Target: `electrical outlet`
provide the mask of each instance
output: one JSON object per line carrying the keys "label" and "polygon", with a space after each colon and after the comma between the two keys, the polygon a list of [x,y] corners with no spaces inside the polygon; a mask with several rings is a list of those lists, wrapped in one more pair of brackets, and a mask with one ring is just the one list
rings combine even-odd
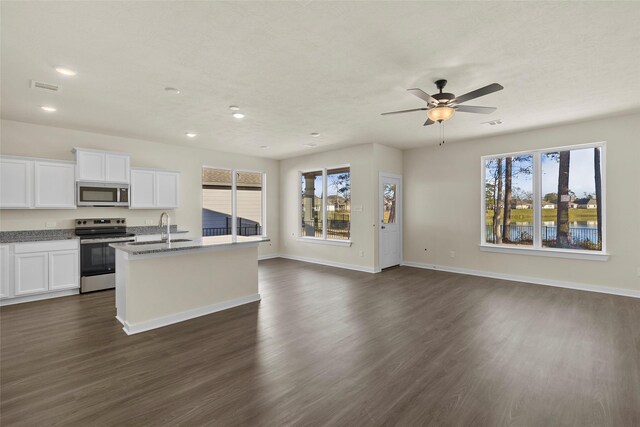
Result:
{"label": "electrical outlet", "polygon": [[151,219],[146,219],[145,222],[146,225],[154,225],[155,223],[155,221]]}
{"label": "electrical outlet", "polygon": [[53,228],[57,226],[57,222],[53,221],[46,221],[45,224],[45,228]]}
{"label": "electrical outlet", "polygon": [[454,251],[450,251],[449,256],[450,254],[450,258],[455,258],[456,256],[456,252]]}
{"label": "electrical outlet", "polygon": [[360,250],[362,251],[359,251],[359,255],[360,257],[364,257],[364,251]]}

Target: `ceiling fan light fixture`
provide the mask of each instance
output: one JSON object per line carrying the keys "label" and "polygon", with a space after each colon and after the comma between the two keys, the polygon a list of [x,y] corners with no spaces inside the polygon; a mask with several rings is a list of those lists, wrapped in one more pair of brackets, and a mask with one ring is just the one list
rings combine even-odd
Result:
{"label": "ceiling fan light fixture", "polygon": [[428,118],[434,121],[441,122],[446,121],[450,119],[454,116],[455,112],[454,108],[447,106],[439,106],[428,110],[427,113]]}

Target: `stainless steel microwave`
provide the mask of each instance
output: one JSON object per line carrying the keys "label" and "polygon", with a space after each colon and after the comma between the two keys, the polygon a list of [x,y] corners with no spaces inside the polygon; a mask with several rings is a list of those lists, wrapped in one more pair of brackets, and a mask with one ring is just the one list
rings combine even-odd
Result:
{"label": "stainless steel microwave", "polygon": [[77,206],[129,206],[129,184],[102,183],[88,182],[77,182]]}

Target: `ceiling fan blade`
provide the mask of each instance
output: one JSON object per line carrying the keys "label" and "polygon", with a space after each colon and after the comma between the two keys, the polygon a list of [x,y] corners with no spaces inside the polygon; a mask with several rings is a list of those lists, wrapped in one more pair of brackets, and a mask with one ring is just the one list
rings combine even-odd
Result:
{"label": "ceiling fan blade", "polygon": [[472,91],[463,95],[456,97],[455,102],[458,104],[483,96],[505,89],[500,84],[494,83],[489,85],[488,85],[479,89]]}
{"label": "ceiling fan blade", "polygon": [[438,103],[438,101],[422,90],[418,88],[417,88],[406,89],[416,96],[428,103]]}
{"label": "ceiling fan blade", "polygon": [[497,107],[493,107],[473,106],[469,106],[461,105],[463,106],[458,106],[454,107],[456,111],[461,112],[476,113],[485,114],[489,114],[497,110]]}
{"label": "ceiling fan blade", "polygon": [[432,120],[430,119],[426,119],[428,120],[423,124],[423,126],[427,126],[436,123]]}
{"label": "ceiling fan blade", "polygon": [[428,109],[429,108],[418,108],[414,109],[404,110],[390,112],[382,113],[380,114],[383,115],[397,114],[404,113],[418,111],[424,111]]}

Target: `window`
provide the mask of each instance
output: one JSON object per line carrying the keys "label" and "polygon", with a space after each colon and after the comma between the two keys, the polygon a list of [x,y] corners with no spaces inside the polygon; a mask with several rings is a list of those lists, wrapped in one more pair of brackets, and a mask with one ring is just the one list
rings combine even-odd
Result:
{"label": "window", "polygon": [[483,216],[482,245],[518,248],[603,252],[605,247],[604,228],[604,143],[568,147],[483,157]]}
{"label": "window", "polygon": [[220,236],[225,235],[248,236],[265,235],[264,218],[264,174],[260,172],[253,172],[203,167],[202,172],[202,236]]}
{"label": "window", "polygon": [[382,222],[385,224],[392,224],[396,223],[396,195],[397,191],[396,184],[392,184],[386,183],[384,186],[383,195],[384,199],[383,210],[383,215]]}
{"label": "window", "polygon": [[485,163],[485,224],[486,229],[485,238],[486,243],[502,244],[533,245],[534,228],[533,223],[533,157],[530,153],[521,155],[487,159]]}
{"label": "window", "polygon": [[300,236],[327,240],[341,240],[348,241],[350,237],[350,211],[351,205],[350,170],[348,166],[302,172],[300,175],[301,219]]}

